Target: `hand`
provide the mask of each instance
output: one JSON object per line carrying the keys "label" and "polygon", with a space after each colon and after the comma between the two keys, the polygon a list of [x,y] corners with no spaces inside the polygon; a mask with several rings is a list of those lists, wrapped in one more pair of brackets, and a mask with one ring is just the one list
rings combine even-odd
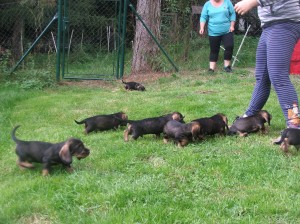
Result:
{"label": "hand", "polygon": [[234,26],[230,26],[230,30],[228,31],[233,32],[234,32],[235,29]]}
{"label": "hand", "polygon": [[201,35],[205,34],[204,33],[204,29],[202,28],[200,28],[199,33]]}
{"label": "hand", "polygon": [[257,6],[258,6],[258,2],[255,0],[243,0],[241,1],[236,3],[234,7],[235,11],[239,14],[243,15],[249,11],[253,8]]}

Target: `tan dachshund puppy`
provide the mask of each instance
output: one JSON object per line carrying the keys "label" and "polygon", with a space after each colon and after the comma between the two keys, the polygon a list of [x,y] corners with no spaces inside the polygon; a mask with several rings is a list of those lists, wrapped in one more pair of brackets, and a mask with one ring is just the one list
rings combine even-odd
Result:
{"label": "tan dachshund puppy", "polygon": [[20,126],[16,126],[12,132],[12,139],[17,143],[16,149],[16,153],[18,157],[17,165],[18,164],[20,168],[34,168],[33,162],[39,163],[43,163],[43,176],[48,175],[50,170],[51,166],[56,164],[60,164],[64,167],[70,172],[74,171],[71,167],[72,160],[72,156],[76,156],[79,160],[86,157],[90,154],[90,150],[86,148],[81,140],[73,138],[71,138],[64,142],[58,143],[52,143],[36,141],[25,141],[17,139],[15,135],[16,130]]}

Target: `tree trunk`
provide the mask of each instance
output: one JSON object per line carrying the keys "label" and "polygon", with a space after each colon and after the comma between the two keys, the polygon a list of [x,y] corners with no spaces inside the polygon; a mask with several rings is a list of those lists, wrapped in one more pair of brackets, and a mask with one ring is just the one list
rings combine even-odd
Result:
{"label": "tree trunk", "polygon": [[13,60],[15,61],[20,59],[23,53],[23,42],[22,38],[24,22],[23,21],[21,18],[18,18],[14,24],[13,30],[12,41],[12,52]]}
{"label": "tree trunk", "polygon": [[188,24],[186,24],[187,29],[182,29],[185,30],[184,35],[184,52],[183,57],[184,61],[188,61],[188,57],[190,49],[191,34],[192,28],[192,14],[186,14],[185,17],[186,15],[189,19],[188,20]]}
{"label": "tree trunk", "polygon": [[[157,55],[159,48],[145,28],[144,28],[142,23],[138,19],[136,23],[136,28],[133,47],[132,74],[142,74],[151,71],[151,59]],[[146,25],[157,39],[160,40],[160,22],[161,4],[161,0],[138,0],[137,5],[137,11],[143,20]]]}

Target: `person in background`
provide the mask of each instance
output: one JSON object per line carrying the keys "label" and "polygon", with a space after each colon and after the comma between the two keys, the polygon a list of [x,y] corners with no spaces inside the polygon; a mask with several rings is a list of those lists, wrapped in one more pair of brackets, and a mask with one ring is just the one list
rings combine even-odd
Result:
{"label": "person in background", "polygon": [[234,37],[233,33],[235,24],[236,16],[232,3],[228,0],[208,0],[204,5],[201,13],[200,20],[200,27],[199,34],[203,36],[204,32],[205,25],[207,23],[210,48],[209,65],[209,72],[214,72],[216,68],[216,64],[218,60],[221,43],[223,43],[225,49],[224,54],[224,70],[227,72],[232,72],[231,61],[233,53],[234,45]]}
{"label": "person in background", "polygon": [[279,103],[285,118],[287,128],[300,128],[300,121],[298,111],[296,115],[294,112],[298,110],[298,98],[297,93],[290,79],[290,67],[291,57],[295,46],[300,37],[300,0],[243,0],[235,4],[234,8],[238,14],[243,15],[253,8],[258,6],[258,15],[261,21],[262,33],[260,37],[256,53],[256,66],[255,70],[256,82],[248,108],[243,116],[244,117],[253,115],[263,108],[269,97],[271,88],[272,85],[277,95]]}

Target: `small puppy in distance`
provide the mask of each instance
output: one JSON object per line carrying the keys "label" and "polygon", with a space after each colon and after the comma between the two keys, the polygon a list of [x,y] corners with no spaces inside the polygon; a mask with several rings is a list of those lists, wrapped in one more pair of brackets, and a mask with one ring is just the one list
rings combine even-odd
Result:
{"label": "small puppy in distance", "polygon": [[144,91],[146,90],[144,86],[140,83],[131,81],[132,82],[125,82],[122,78],[122,83],[126,84],[124,86],[124,88],[127,90],[132,91],[130,90]]}
{"label": "small puppy in distance", "polygon": [[164,143],[167,143],[169,139],[173,139],[174,143],[178,145],[176,146],[182,147],[186,146],[190,142],[199,138],[200,130],[201,130],[199,122],[194,122],[196,121],[184,124],[186,123],[181,123],[175,120],[171,120],[173,121],[168,121],[166,125],[165,124],[163,132],[164,138]]}
{"label": "small puppy in distance", "polygon": [[261,110],[255,115],[243,118],[237,118],[229,129],[228,134],[230,135],[239,134],[239,136],[246,136],[249,134],[247,133],[252,133],[260,131],[263,133],[266,133],[266,129],[264,123],[268,123],[269,127],[270,126],[270,122],[272,118],[271,114],[269,114],[269,112],[265,110]]}
{"label": "small puppy in distance", "polygon": [[14,142],[16,142],[16,153],[18,157],[17,165],[21,168],[34,168],[33,162],[39,163],[43,163],[43,169],[42,173],[44,177],[49,174],[51,166],[56,164],[60,164],[68,170],[66,171],[72,172],[73,170],[71,166],[72,160],[72,156],[74,156],[78,159],[86,158],[90,153],[90,150],[86,148],[81,140],[73,138],[71,138],[64,142],[57,143],[53,143],[37,141],[25,141],[17,139],[15,135],[16,131],[19,126],[16,126],[13,130],[11,136]]}
{"label": "small puppy in distance", "polygon": [[124,112],[118,112],[118,113],[103,115],[98,115],[91,117],[85,119],[81,121],[79,121],[73,120],[78,124],[85,124],[85,134],[89,134],[90,132],[97,131],[104,131],[114,129],[116,130],[119,126],[126,126],[128,117]]}
{"label": "small puppy in distance", "polygon": [[300,129],[291,128],[287,128],[282,132],[281,137],[281,138],[279,141],[275,141],[274,144],[280,144],[280,148],[282,149],[284,153],[288,153],[289,152],[289,148],[290,146],[294,146],[297,150],[298,151],[300,147]]}

